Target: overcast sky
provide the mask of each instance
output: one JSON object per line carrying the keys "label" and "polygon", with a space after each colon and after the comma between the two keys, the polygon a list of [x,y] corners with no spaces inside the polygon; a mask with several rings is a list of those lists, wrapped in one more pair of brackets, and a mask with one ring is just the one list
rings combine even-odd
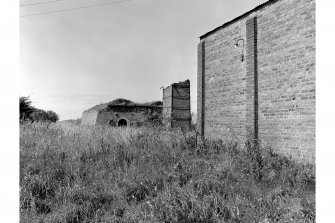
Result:
{"label": "overcast sky", "polygon": [[[199,36],[252,9],[267,0],[130,0],[125,2],[70,11],[23,17],[20,18],[20,96],[30,96],[34,106],[46,110],[52,110],[60,115],[61,120],[80,118],[83,110],[87,109],[97,104],[108,102],[121,97],[137,102],[144,102],[162,99],[161,86],[167,86],[174,82],[190,79],[191,83],[191,106],[192,112],[196,112],[197,45],[199,41]],[[21,16],[116,1],[112,0],[58,0],[57,2],[20,7]],[[48,0],[21,0],[21,5],[37,3]]]}

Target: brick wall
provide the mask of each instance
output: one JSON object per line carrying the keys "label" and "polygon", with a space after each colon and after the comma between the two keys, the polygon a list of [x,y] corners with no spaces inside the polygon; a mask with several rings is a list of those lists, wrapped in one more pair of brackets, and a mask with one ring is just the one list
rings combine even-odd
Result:
{"label": "brick wall", "polygon": [[198,44],[198,49],[197,53],[198,57],[197,59],[198,63],[197,72],[197,122],[196,120],[197,126],[197,130],[203,138],[204,134],[204,98],[205,98],[203,85],[204,81],[204,62],[205,56],[204,58],[205,50],[205,42],[203,41]]}
{"label": "brick wall", "polygon": [[98,125],[108,125],[115,126],[117,124],[118,118],[114,113],[113,111],[103,111],[103,110],[98,112],[96,123]]}
{"label": "brick wall", "polygon": [[199,126],[203,122],[203,127],[199,129],[205,137],[218,138],[229,138],[240,140],[246,135],[246,74],[245,63],[241,61],[241,48],[235,48],[234,44],[238,39],[245,38],[245,22],[239,21],[201,40],[198,50],[199,54],[198,58],[200,58],[198,66],[198,115],[198,120]]}
{"label": "brick wall", "polygon": [[[277,0],[268,2],[233,21],[201,37],[198,49],[198,115],[199,129],[203,120],[204,137],[232,139],[244,141],[246,134],[256,130],[256,135],[264,144],[269,144],[278,151],[292,156],[297,159],[311,161],[315,161],[315,0]],[[245,43],[244,50],[241,41],[238,47],[234,47],[237,39],[244,39]],[[242,50],[245,60],[241,61]],[[204,114],[202,118],[202,109]]]}
{"label": "brick wall", "polygon": [[173,128],[180,128],[186,131],[191,128],[191,120],[190,97],[190,84],[189,80],[183,81],[185,82],[174,83],[163,90],[163,113],[164,123],[168,128],[172,127]]}
{"label": "brick wall", "polygon": [[87,112],[88,111],[83,112],[82,117],[82,125],[89,125],[93,126],[98,125],[107,125],[116,126],[119,119],[125,119],[128,126],[133,126],[142,125],[146,121],[147,115],[151,114],[151,115],[155,114],[162,115],[162,107],[154,107],[150,108],[143,106],[133,107],[121,106],[119,107],[107,108],[99,110],[94,110]]}
{"label": "brick wall", "polygon": [[81,124],[84,125],[95,126],[98,114],[98,112],[94,110],[93,111],[85,112],[84,111],[82,115]]}
{"label": "brick wall", "polygon": [[163,89],[163,124],[168,128],[172,127],[171,126],[172,108],[172,87],[171,85]]}

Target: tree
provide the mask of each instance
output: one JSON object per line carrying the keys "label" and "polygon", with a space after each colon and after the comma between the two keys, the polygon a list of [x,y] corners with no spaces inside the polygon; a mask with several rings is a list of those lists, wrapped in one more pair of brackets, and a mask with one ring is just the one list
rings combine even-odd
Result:
{"label": "tree", "polygon": [[35,121],[48,121],[48,117],[47,113],[44,110],[40,109],[36,109],[31,115],[32,120]]}
{"label": "tree", "polygon": [[31,115],[35,110],[35,108],[30,104],[32,103],[29,97],[29,96],[27,97],[20,97],[20,103],[19,107],[20,111],[20,120],[29,120],[31,119]]}
{"label": "tree", "polygon": [[29,97],[20,97],[20,120],[43,121],[42,122],[48,121],[49,122],[57,122],[59,119],[59,115],[54,112],[50,110],[48,111],[44,111],[43,109],[39,109],[32,106],[31,103],[32,103]]}

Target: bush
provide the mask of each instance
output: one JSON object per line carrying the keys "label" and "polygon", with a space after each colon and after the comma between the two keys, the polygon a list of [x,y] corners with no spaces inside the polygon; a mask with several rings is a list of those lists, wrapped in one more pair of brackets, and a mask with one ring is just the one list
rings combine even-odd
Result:
{"label": "bush", "polygon": [[33,121],[48,122],[57,122],[59,119],[59,117],[55,112],[51,111],[45,111],[40,109],[36,109],[36,110],[32,112],[31,117],[31,118]]}
{"label": "bush", "polygon": [[50,111],[45,111],[41,109],[38,109],[32,106],[31,103],[32,103],[29,97],[20,97],[20,120],[22,121],[31,120],[29,121],[49,122],[56,122],[59,120],[59,116],[54,112],[49,110]]}
{"label": "bush", "polygon": [[162,120],[162,115],[156,112],[152,113],[147,113],[145,117],[144,126],[151,127],[161,127],[163,123]]}

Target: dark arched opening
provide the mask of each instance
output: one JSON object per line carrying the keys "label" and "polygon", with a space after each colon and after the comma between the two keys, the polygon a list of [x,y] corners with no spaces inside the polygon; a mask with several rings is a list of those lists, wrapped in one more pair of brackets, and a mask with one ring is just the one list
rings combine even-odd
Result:
{"label": "dark arched opening", "polygon": [[127,120],[123,119],[119,119],[118,122],[118,126],[120,127],[124,127],[122,126],[126,127],[127,125]]}

